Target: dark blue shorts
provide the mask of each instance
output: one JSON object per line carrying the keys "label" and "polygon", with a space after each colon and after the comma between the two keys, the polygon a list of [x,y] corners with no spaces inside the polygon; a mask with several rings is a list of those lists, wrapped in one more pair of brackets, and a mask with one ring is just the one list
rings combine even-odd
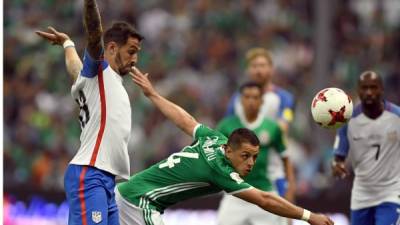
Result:
{"label": "dark blue shorts", "polygon": [[114,191],[115,185],[115,176],[109,173],[90,166],[72,165],[70,164],[65,173],[64,182],[64,186],[69,207],[69,216],[68,225],[119,225],[119,219],[117,206],[115,200],[115,195]]}
{"label": "dark blue shorts", "polygon": [[351,210],[351,224],[354,225],[400,225],[400,204],[386,202],[379,205],[372,207],[365,208],[357,210]]}
{"label": "dark blue shorts", "polygon": [[281,197],[285,197],[287,190],[288,186],[288,182],[286,178],[279,178],[275,180],[275,187],[278,193]]}

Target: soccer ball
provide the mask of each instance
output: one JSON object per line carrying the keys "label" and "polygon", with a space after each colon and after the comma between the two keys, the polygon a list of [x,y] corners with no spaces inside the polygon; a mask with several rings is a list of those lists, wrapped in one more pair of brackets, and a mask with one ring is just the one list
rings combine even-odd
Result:
{"label": "soccer ball", "polygon": [[352,99],[342,90],[338,88],[331,87],[322,90],[317,93],[313,99],[311,106],[311,111],[314,121],[324,128],[330,128],[335,129],[340,127],[346,123],[351,117],[353,110],[353,106]]}

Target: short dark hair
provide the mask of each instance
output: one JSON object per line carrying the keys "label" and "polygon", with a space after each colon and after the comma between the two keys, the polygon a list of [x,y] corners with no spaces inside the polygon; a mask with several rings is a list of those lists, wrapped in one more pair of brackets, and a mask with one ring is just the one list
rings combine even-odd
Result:
{"label": "short dark hair", "polygon": [[259,89],[261,95],[263,93],[263,89],[262,86],[257,83],[252,81],[250,81],[243,83],[239,88],[239,92],[242,94],[245,89],[248,88],[255,88]]}
{"label": "short dark hair", "polygon": [[138,39],[140,41],[144,39],[144,38],[134,27],[129,24],[125,22],[115,22],[111,27],[104,32],[103,40],[105,45],[112,41],[116,42],[119,46],[126,44],[127,41],[129,37],[133,37]]}
{"label": "short dark hair", "polygon": [[243,143],[248,143],[254,146],[259,146],[260,144],[258,137],[256,136],[254,132],[246,128],[238,128],[231,133],[228,139],[227,145],[230,146],[234,150],[239,148]]}

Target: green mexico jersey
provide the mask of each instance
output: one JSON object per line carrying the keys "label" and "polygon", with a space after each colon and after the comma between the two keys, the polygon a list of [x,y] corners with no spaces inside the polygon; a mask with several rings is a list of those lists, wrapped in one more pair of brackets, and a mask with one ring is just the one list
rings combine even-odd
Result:
{"label": "green mexico jersey", "polygon": [[203,125],[198,125],[194,131],[194,144],[184,147],[181,152],[174,153],[166,159],[131,177],[129,181],[121,183],[117,186],[120,193],[124,199],[137,206],[144,209],[154,209],[161,212],[169,206],[181,201],[191,198],[219,192],[223,190],[229,193],[236,193],[252,187],[240,178],[239,174],[235,172],[230,162],[226,159],[222,145],[227,143],[227,138],[219,132],[211,129]]}
{"label": "green mexico jersey", "polygon": [[249,124],[239,117],[235,115],[236,116],[231,116],[224,119],[218,124],[216,129],[226,136],[229,136],[235,129],[240,128],[247,128],[252,130],[256,134],[260,141],[260,151],[257,158],[256,162],[252,170],[243,180],[253,186],[259,189],[266,191],[272,191],[272,185],[268,175],[268,160],[269,162],[268,152],[272,149],[276,150],[280,155],[286,154],[285,152],[286,148],[283,140],[283,136],[280,128],[278,124],[271,120],[259,116],[254,122]]}

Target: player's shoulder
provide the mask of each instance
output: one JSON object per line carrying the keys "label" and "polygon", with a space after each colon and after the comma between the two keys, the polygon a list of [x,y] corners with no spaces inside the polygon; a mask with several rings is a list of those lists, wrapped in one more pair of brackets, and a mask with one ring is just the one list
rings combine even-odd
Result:
{"label": "player's shoulder", "polygon": [[397,105],[391,102],[387,101],[385,101],[385,110],[396,115],[396,116],[400,117],[400,106]]}
{"label": "player's shoulder", "polygon": [[287,90],[279,86],[274,86],[273,92],[277,94],[280,98],[289,101],[287,100],[293,101],[294,97],[294,95]]}
{"label": "player's shoulder", "polygon": [[277,121],[275,120],[270,119],[270,118],[265,117],[264,116],[263,121],[262,123],[264,127],[268,127],[274,129],[280,128],[279,127],[279,125]]}
{"label": "player's shoulder", "polygon": [[222,124],[226,125],[231,123],[234,122],[238,121],[239,119],[237,115],[229,115],[231,116],[227,116],[222,119],[219,124]]}
{"label": "player's shoulder", "polygon": [[352,117],[353,118],[355,118],[361,115],[362,113],[362,107],[360,103],[356,105],[353,110]]}

